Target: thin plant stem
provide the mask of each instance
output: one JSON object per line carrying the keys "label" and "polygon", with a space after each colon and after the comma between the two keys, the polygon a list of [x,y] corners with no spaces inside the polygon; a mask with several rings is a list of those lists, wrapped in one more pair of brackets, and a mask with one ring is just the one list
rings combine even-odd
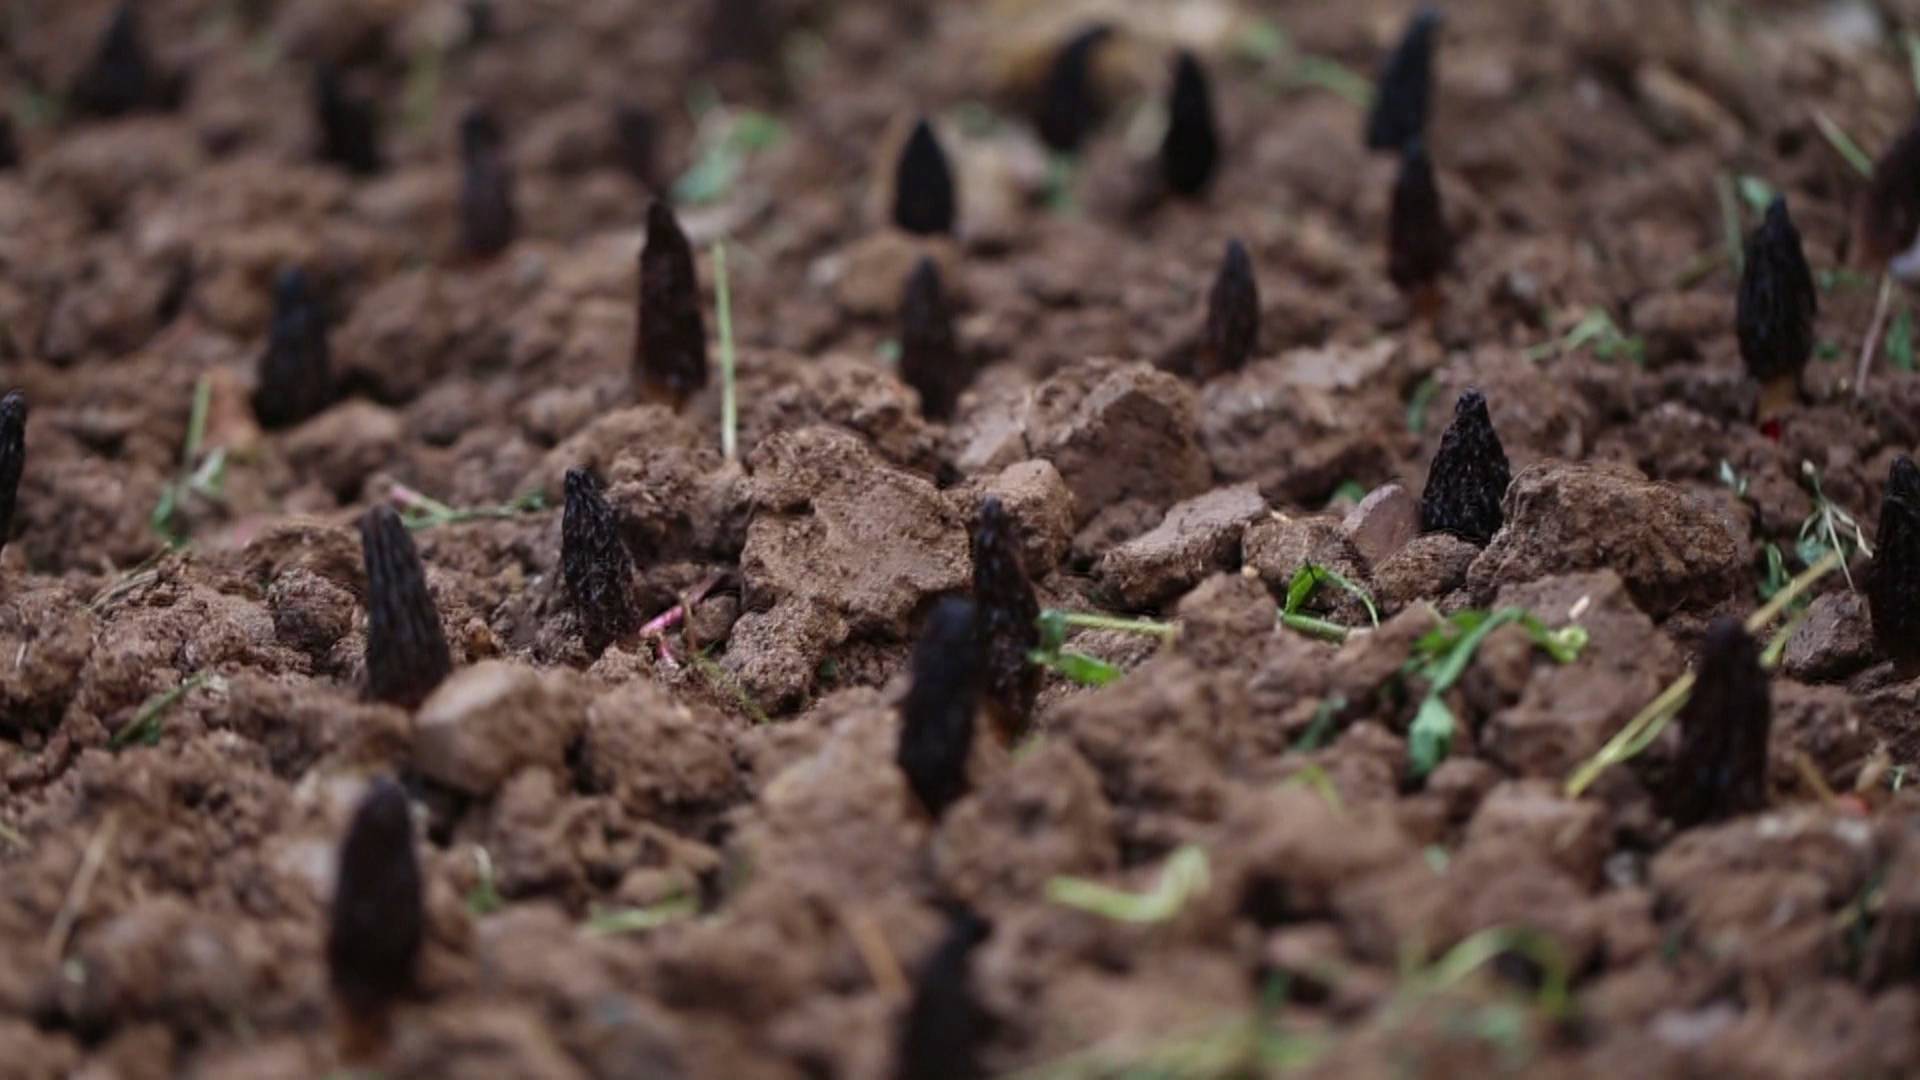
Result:
{"label": "thin plant stem", "polygon": [[724,243],[715,242],[712,253],[715,288],[716,315],[720,340],[720,353],[722,380],[722,445],[724,458],[728,461],[737,461],[737,437],[736,358],[731,313],[730,292]]}

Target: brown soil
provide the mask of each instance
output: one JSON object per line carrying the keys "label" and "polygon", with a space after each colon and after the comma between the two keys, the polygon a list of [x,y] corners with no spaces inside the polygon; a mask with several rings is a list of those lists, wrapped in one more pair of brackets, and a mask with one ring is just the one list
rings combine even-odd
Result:
{"label": "brown soil", "polygon": [[[1775,675],[1770,811],[1681,832],[1657,813],[1673,736],[1571,800],[1564,778],[1686,666],[1709,619],[1756,608],[1772,543],[1788,554],[1820,490],[1871,526],[1890,459],[1920,443],[1920,376],[1882,357],[1863,400],[1850,384],[1875,294],[1871,275],[1829,281],[1802,393],[1766,426],[1737,353],[1719,184],[1752,174],[1788,195],[1816,272],[1842,270],[1860,178],[1820,132],[1823,115],[1875,153],[1912,118],[1911,5],[1860,2],[1460,4],[1447,16],[1431,146],[1459,251],[1439,312],[1425,319],[1388,283],[1383,239],[1394,163],[1362,151],[1360,109],[1247,46],[1276,25],[1295,49],[1371,73],[1407,17],[1405,3],[608,0],[581,3],[155,0],[140,5],[158,66],[187,78],[177,110],[94,121],[61,106],[113,5],[102,0],[13,4],[0,67],[22,163],[0,173],[0,384],[32,399],[25,480],[0,565],[0,1075],[300,1077],[344,1075],[322,953],[336,845],[369,776],[398,774],[416,799],[429,923],[420,979],[376,1068],[393,1077],[890,1077],[913,975],[961,901],[995,924],[971,966],[993,1074],[1233,1076],[1902,1076],[1920,1063],[1920,800],[1897,790],[1920,761],[1920,687],[1876,660],[1861,599],[1829,579]],[[989,493],[1012,514],[1043,606],[1179,620],[1177,641],[1081,631],[1073,646],[1130,670],[1097,692],[1050,676],[1027,742],[976,747],[972,793],[930,822],[893,764],[907,655],[923,615],[970,580],[967,522]],[[739,461],[722,458],[718,377],[677,414],[631,391],[636,256],[650,191],[625,164],[616,106],[656,118],[654,177],[675,178],[707,152],[687,101],[708,94],[776,116],[784,132],[711,201],[683,208],[711,305],[712,242],[726,238],[739,366]],[[457,672],[415,713],[363,701],[366,582],[353,520],[400,484],[461,508],[545,495],[545,508],[417,532]],[[689,601],[682,626],[590,655],[560,583],[560,480],[574,466],[597,473],[638,563],[644,619]],[[1463,724],[1452,756],[1422,782],[1408,770],[1407,728],[1424,688],[1402,674],[1413,644],[1448,612],[1511,605],[1591,635],[1577,662],[1556,665],[1513,626],[1491,634],[1447,699]],[[329,309],[341,401],[291,430],[262,432],[248,404],[280,269],[304,266]],[[1483,389],[1515,472],[1492,544],[1416,534],[1418,493],[1455,396]],[[1124,28],[1101,79],[1121,104],[1058,193],[1019,99],[1053,42],[1097,15]],[[1203,202],[1156,201],[1133,107],[1165,89],[1173,31],[1210,66],[1223,133],[1223,173]],[[923,254],[940,263],[977,378],[949,424],[924,420],[890,360],[899,285]],[[516,178],[520,238],[479,261],[459,247],[458,121],[473,103],[493,106]],[[936,118],[961,190],[957,239],[920,241],[886,225],[892,156],[920,110]],[[313,162],[311,68],[335,62],[384,110],[386,171],[363,179]],[[1264,303],[1254,360],[1202,383],[1191,378],[1211,278],[1230,237],[1248,246]],[[1058,874],[1144,891],[1183,844],[1208,852],[1211,884],[1166,921],[1130,926],[1048,901]],[[1276,626],[1277,599],[1309,560],[1370,589],[1383,625],[1335,645]],[[1489,927],[1541,934],[1571,968],[1570,1012],[1533,1008],[1540,969],[1514,954],[1439,990],[1419,967]],[[171,552],[149,519],[180,471],[195,387],[205,382],[221,483],[177,499]],[[1638,348],[1540,349],[1598,309]],[[654,929],[593,933],[596,912],[683,902],[690,910]],[[1357,626],[1362,605],[1327,587],[1307,613]]]}

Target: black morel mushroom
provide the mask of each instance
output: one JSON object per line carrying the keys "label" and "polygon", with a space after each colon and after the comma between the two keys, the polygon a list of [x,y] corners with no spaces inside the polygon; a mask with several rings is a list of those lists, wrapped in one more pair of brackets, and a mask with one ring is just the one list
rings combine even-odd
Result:
{"label": "black morel mushroom", "polygon": [[1884,269],[1889,260],[1908,249],[1920,236],[1920,121],[1916,121],[1887,149],[1876,163],[1869,184],[1856,209],[1854,225],[1853,256],[1859,263],[1875,270]]}
{"label": "black morel mushroom", "polygon": [[646,241],[640,255],[640,281],[637,332],[634,362],[641,400],[662,402],[677,410],[706,384],[708,377],[707,347],[693,250],[671,209],[664,201],[655,201],[649,209]]}
{"label": "black morel mushroom", "polygon": [[411,709],[423,701],[451,670],[451,657],[440,619],[427,585],[425,570],[406,527],[392,507],[381,505],[364,514],[359,523],[367,581],[368,624],[365,657],[368,697]]}
{"label": "black morel mushroom", "polygon": [[339,71],[330,64],[323,63],[317,68],[314,83],[314,104],[320,133],[319,158],[359,175],[369,175],[379,172],[382,163],[379,147],[378,117],[371,100],[348,91]]}
{"label": "black morel mushroom", "polygon": [[275,286],[275,305],[267,347],[257,364],[258,382],[251,399],[257,420],[267,428],[287,427],[316,415],[330,404],[333,392],[326,321],[323,308],[310,289],[306,275],[299,267],[283,270]]}
{"label": "black morel mushroom", "polygon": [[634,632],[640,625],[631,594],[634,563],[621,535],[617,514],[603,496],[595,479],[587,470],[575,468],[564,474],[565,502],[562,525],[562,570],[569,599],[579,621],[587,649],[596,656],[609,644]]}
{"label": "black morel mushroom", "polygon": [[339,854],[327,946],[330,982],[337,1003],[360,1041],[381,1039],[390,1007],[413,988],[417,961],[423,944],[425,919],[421,875],[416,859],[410,804],[404,790],[390,779],[376,779],[357,808]]}
{"label": "black morel mushroom", "polygon": [[917,235],[949,234],[953,231],[956,214],[955,184],[949,161],[929,123],[924,118],[915,125],[898,159],[895,176],[894,222],[901,229]]}
{"label": "black morel mushroom", "polygon": [[1453,238],[1445,222],[1440,193],[1424,143],[1417,140],[1407,146],[1393,191],[1389,225],[1389,277],[1397,287],[1411,294],[1433,284],[1452,264]]}
{"label": "black morel mushroom", "polygon": [[462,245],[469,255],[481,258],[497,255],[512,243],[517,233],[517,220],[511,167],[506,159],[503,133],[494,117],[486,110],[475,108],[463,118],[460,129],[463,176],[460,203]]}
{"label": "black morel mushroom", "polygon": [[911,685],[904,701],[896,759],[911,788],[928,812],[936,818],[968,791],[967,766],[974,736],[975,718],[981,691],[981,661],[974,605],[961,597],[947,597],[936,606],[923,627],[911,659]]}
{"label": "black morel mushroom", "polygon": [[1764,809],[1767,801],[1767,766],[1771,715],[1767,676],[1760,664],[1759,647],[1737,618],[1720,617],[1710,625],[1701,646],[1692,693],[1679,716],[1681,743],[1663,803],[1663,810],[1682,828],[1714,822]]}
{"label": "black morel mushroom", "polygon": [[1201,378],[1241,369],[1256,348],[1260,325],[1260,297],[1250,258],[1243,244],[1237,239],[1229,242],[1221,265],[1209,294],[1204,345],[1196,372]]}
{"label": "black morel mushroom", "polygon": [[618,159],[622,167],[638,182],[650,189],[658,185],[656,158],[658,142],[657,125],[652,114],[640,106],[628,104],[617,107],[615,114],[615,134]]}
{"label": "black morel mushroom", "polygon": [[1442,19],[1438,10],[1428,7],[1416,12],[1397,47],[1380,69],[1373,106],[1367,121],[1366,144],[1370,150],[1401,150],[1414,140],[1424,137],[1430,111],[1434,46]]}
{"label": "black morel mushroom", "polygon": [[94,55],[71,89],[68,102],[80,113],[103,117],[116,117],[145,108],[166,106],[168,93],[165,80],[156,69],[146,45],[136,4],[129,2],[119,5],[99,40]]}
{"label": "black morel mushroom", "polygon": [[0,113],[0,172],[17,168],[20,162],[20,152],[11,117]]}
{"label": "black morel mushroom", "polygon": [[899,310],[900,355],[899,370],[902,380],[919,393],[923,415],[943,420],[951,416],[959,398],[971,380],[972,372],[961,355],[953,320],[937,265],[930,257],[920,259],[906,281]]}
{"label": "black morel mushroom", "polygon": [[1420,505],[1423,532],[1446,532],[1481,545],[1488,543],[1503,523],[1502,500],[1511,481],[1510,464],[1491,421],[1485,397],[1476,389],[1469,388],[1457,399],[1454,417],[1432,461]]}
{"label": "black morel mushroom", "polygon": [[1039,604],[1021,557],[1019,539],[1014,522],[997,497],[990,496],[981,503],[974,522],[971,540],[973,571],[973,601],[984,669],[981,678],[988,715],[1003,740],[1010,743],[1025,732],[1041,683],[1041,670],[1029,660],[1031,652],[1040,646]]}
{"label": "black morel mushroom", "polygon": [[1737,303],[1736,322],[1740,353],[1751,376],[1764,383],[1784,379],[1796,380],[1812,354],[1818,302],[1814,280],[1784,199],[1776,196],[1768,206],[1763,223],[1749,236]]}
{"label": "black morel mushroom", "polygon": [[1204,69],[1191,53],[1182,51],[1177,59],[1174,82],[1168,105],[1168,125],[1160,150],[1162,174],[1171,189],[1181,195],[1191,197],[1201,195],[1212,181],[1219,160],[1219,144],[1209,84]]}
{"label": "black morel mushroom", "polygon": [[964,909],[953,914],[944,938],[916,973],[912,998],[901,1028],[894,1076],[899,1080],[974,1080],[985,1075],[979,1061],[979,1046],[985,1039],[989,1015],[973,994],[969,979],[972,953],[991,935],[991,925]]}
{"label": "black morel mushroom", "polygon": [[15,389],[0,398],[0,551],[4,551],[10,532],[19,484],[24,470],[25,452],[24,434],[28,413],[28,404],[24,393]]}
{"label": "black morel mushroom", "polygon": [[1894,460],[1884,492],[1873,559],[1867,575],[1866,588],[1875,644],[1881,652],[1906,670],[1920,664],[1920,471],[1911,459],[1903,454]]}
{"label": "black morel mushroom", "polygon": [[1102,110],[1094,80],[1094,61],[1099,50],[1113,34],[1113,29],[1105,25],[1095,25],[1084,30],[1066,42],[1055,55],[1046,75],[1037,108],[1036,123],[1043,142],[1058,153],[1076,153],[1086,137],[1100,122]]}

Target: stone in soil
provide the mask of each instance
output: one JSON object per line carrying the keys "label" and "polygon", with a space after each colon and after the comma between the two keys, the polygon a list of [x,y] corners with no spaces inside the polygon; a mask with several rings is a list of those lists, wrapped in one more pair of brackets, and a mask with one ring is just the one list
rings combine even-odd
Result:
{"label": "stone in soil", "polygon": [[542,671],[514,662],[488,661],[457,671],[421,705],[414,724],[413,764],[423,776],[469,795],[486,796],[516,770],[532,765],[563,769],[567,750],[586,723],[588,695],[578,676],[560,670]]}

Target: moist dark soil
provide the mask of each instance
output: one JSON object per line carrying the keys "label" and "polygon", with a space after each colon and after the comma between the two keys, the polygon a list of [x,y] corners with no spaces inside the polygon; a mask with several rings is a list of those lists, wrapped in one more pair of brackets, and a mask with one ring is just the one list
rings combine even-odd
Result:
{"label": "moist dark soil", "polygon": [[[1674,730],[1573,798],[1566,778],[1688,666],[1714,617],[1747,615],[1802,559],[1803,522],[1827,504],[1872,527],[1891,460],[1920,442],[1911,299],[1900,286],[1864,394],[1854,383],[1880,280],[1847,246],[1864,179],[1832,133],[1878,154],[1914,117],[1910,3],[1460,3],[1445,15],[1427,142],[1456,250],[1438,288],[1407,298],[1389,281],[1386,234],[1397,156],[1368,153],[1349,73],[1374,74],[1412,14],[1405,3],[710,0],[151,0],[137,5],[151,67],[140,108],[110,117],[78,86],[116,5],[97,0],[10,4],[0,69],[18,162],[0,169],[0,386],[29,396],[26,470],[0,564],[0,1073],[10,1077],[587,1077],[870,1078],[950,1074],[896,1059],[916,980],[962,904],[992,925],[988,939],[938,965],[980,1022],[958,1025],[984,1072],[1052,1076],[1902,1076],[1920,1071],[1920,802],[1901,788],[1920,762],[1920,687],[1875,653],[1864,598],[1830,574],[1775,669],[1766,809],[1682,830],[1661,814],[1677,776]],[[1050,673],[1017,740],[979,722],[966,793],[931,820],[894,762],[912,643],[938,599],[971,591],[969,526],[988,495],[1004,505],[1043,607],[1177,622],[1174,640],[1088,629],[1068,643],[1127,672],[1098,690]],[[338,847],[360,797],[389,775],[405,785],[418,823],[427,939],[416,982],[370,1060],[345,1061],[324,956]],[[739,403],[737,460],[723,455],[720,372],[676,410],[644,395],[633,371],[638,258],[653,197],[677,189],[718,365],[714,244],[724,241]],[[416,493],[467,512],[414,531],[452,659],[452,676],[415,710],[369,701],[360,516]],[[1815,356],[1790,394],[1763,393],[1738,356],[1732,243],[1759,224],[1769,190],[1786,195],[1821,290]],[[564,476],[593,473],[635,562],[634,617],[657,625],[590,650],[560,568]],[[1480,389],[1514,476],[1488,543],[1421,531],[1420,492],[1457,397]],[[1512,624],[1491,633],[1445,698],[1460,726],[1449,757],[1423,777],[1408,750],[1424,677],[1406,666],[1423,635],[1455,612],[1508,607],[1589,638],[1561,664]],[[311,418],[263,430],[252,405],[281,272],[301,268],[328,324],[333,399]],[[971,383],[938,421],[897,374],[901,288],[924,258],[939,270]],[[1210,72],[1221,168],[1198,199],[1166,192],[1154,124],[1182,47]],[[1106,115],[1071,162],[1050,158],[1030,119],[1053,50],[1096,21],[1114,27],[1091,70]],[[461,119],[478,106],[497,120],[518,231],[489,257],[462,241]],[[959,201],[954,236],[913,236],[893,225],[895,158],[921,115],[947,150]],[[1183,848],[1205,852],[1207,887],[1150,922],[1126,923],[1048,898],[1062,874],[1144,894]],[[1260,325],[1243,368],[1213,371],[1207,297],[1230,240],[1243,243],[1258,282]],[[381,116],[378,172],[324,164],[311,98],[319,64]],[[1381,625],[1345,589],[1323,586],[1300,613],[1354,630],[1338,643],[1279,624],[1280,603],[1307,562],[1367,589]],[[1480,966],[1454,947],[1494,941]]]}

